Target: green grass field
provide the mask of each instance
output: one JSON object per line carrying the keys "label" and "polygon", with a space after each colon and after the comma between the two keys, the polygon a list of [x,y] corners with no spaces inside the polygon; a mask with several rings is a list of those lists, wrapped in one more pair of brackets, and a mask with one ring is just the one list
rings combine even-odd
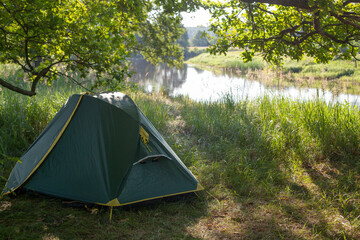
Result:
{"label": "green grass field", "polygon": [[[160,93],[148,95],[138,91],[128,93],[166,139],[170,145],[206,189],[198,197],[181,199],[177,201],[161,200],[145,204],[114,209],[111,223],[109,223],[109,208],[92,209],[65,207],[59,199],[40,195],[19,194],[15,196],[6,196],[0,200],[0,239],[360,239],[360,113],[358,107],[338,104],[329,104],[319,101],[300,102],[281,98],[262,97],[251,101],[235,102],[231,96],[225,96],[221,101],[214,103],[198,103],[184,97],[170,98]],[[42,86],[37,96],[32,98],[26,97],[4,90],[0,92],[0,187],[4,185],[13,165],[34,140],[71,94],[84,90],[62,84],[53,88]]]}

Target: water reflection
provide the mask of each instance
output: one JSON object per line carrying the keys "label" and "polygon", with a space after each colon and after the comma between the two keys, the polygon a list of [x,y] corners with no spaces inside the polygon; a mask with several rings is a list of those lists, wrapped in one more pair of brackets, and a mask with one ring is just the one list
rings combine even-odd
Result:
{"label": "water reflection", "polygon": [[132,77],[132,81],[139,83],[139,86],[150,92],[153,91],[165,90],[170,96],[187,95],[192,99],[199,101],[216,101],[224,97],[224,95],[230,94],[236,101],[247,99],[253,99],[257,97],[266,95],[271,96],[282,96],[293,99],[311,100],[319,98],[328,102],[335,101],[343,103],[346,102],[359,105],[359,95],[347,94],[340,93],[334,94],[328,90],[313,88],[301,88],[293,86],[288,87],[284,87],[280,85],[271,86],[267,86],[258,81],[252,80],[248,80],[239,76],[239,74],[231,72],[214,73],[210,71],[204,70],[185,64],[182,69],[171,68],[163,64],[158,66],[154,66],[148,63],[144,60],[137,60],[133,62],[134,69],[137,73]]}
{"label": "water reflection", "polygon": [[145,90],[150,92],[153,91],[165,90],[171,95],[174,89],[181,88],[181,86],[187,79],[188,74],[187,73],[188,66],[186,65],[181,69],[172,68],[167,66],[166,64],[162,64],[155,66],[149,63],[142,59],[137,60],[133,61],[133,66],[135,73],[131,79],[131,80],[138,83],[140,87],[144,88]]}

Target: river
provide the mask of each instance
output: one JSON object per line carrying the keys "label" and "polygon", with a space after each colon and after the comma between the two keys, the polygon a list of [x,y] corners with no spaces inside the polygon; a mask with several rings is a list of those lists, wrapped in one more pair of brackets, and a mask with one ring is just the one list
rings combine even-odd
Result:
{"label": "river", "polygon": [[136,73],[132,76],[131,80],[139,84],[139,86],[148,92],[158,91],[162,90],[166,92],[171,96],[186,95],[193,100],[202,101],[215,101],[219,100],[225,96],[230,96],[236,101],[248,99],[252,99],[266,95],[269,96],[282,96],[287,98],[305,100],[311,100],[319,98],[327,102],[336,102],[354,104],[359,105],[360,102],[359,95],[347,94],[341,93],[335,94],[329,90],[325,90],[318,88],[301,88],[294,86],[267,86],[259,81],[246,79],[238,75],[230,73],[217,73],[210,71],[200,69],[190,65],[184,64],[184,68],[178,69],[169,67],[164,64],[153,66],[144,60],[140,59],[133,62],[133,66]]}

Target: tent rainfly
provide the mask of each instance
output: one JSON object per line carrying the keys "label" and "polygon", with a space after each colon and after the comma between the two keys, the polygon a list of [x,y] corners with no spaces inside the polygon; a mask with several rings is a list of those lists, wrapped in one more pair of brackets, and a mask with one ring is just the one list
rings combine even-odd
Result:
{"label": "tent rainfly", "polygon": [[150,122],[139,109],[130,97],[121,93],[103,93],[94,95],[72,95],[50,123],[20,159],[13,169],[7,182],[3,193],[8,194],[21,187],[25,189],[66,199],[109,206],[120,206],[157,198],[202,190],[201,186],[193,175],[186,167]]}

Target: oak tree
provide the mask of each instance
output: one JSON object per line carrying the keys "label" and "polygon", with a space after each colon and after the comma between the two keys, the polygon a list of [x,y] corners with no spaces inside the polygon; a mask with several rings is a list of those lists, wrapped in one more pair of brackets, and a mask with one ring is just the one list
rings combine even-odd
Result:
{"label": "oak tree", "polygon": [[305,55],[314,57],[317,62],[328,62],[335,57],[343,59],[358,59],[357,55],[359,50],[360,30],[360,0],[227,0],[229,1],[211,2],[206,5],[210,9],[213,18],[210,27],[219,37],[218,41],[209,49],[211,53],[226,53],[231,47],[243,49],[242,56],[245,60],[251,60],[256,52],[260,53],[266,61],[276,64],[281,63],[285,55],[298,61]]}
{"label": "oak tree", "polygon": [[183,29],[179,27],[181,20],[180,11],[190,11],[196,9],[196,1],[192,1],[190,5],[184,0],[109,0],[105,1],[85,0],[0,0],[0,63],[11,63],[20,66],[27,79],[31,84],[31,89],[25,89],[19,85],[6,79],[0,79],[0,85],[9,89],[31,97],[36,94],[37,85],[45,79],[49,85],[60,76],[67,76],[75,82],[81,84],[79,80],[71,77],[74,72],[78,73],[81,77],[85,77],[90,71],[94,72],[98,80],[95,84],[107,84],[122,81],[130,73],[127,62],[128,57],[139,52],[152,63],[165,62],[176,65],[182,61],[181,47],[175,42],[183,33]]}

